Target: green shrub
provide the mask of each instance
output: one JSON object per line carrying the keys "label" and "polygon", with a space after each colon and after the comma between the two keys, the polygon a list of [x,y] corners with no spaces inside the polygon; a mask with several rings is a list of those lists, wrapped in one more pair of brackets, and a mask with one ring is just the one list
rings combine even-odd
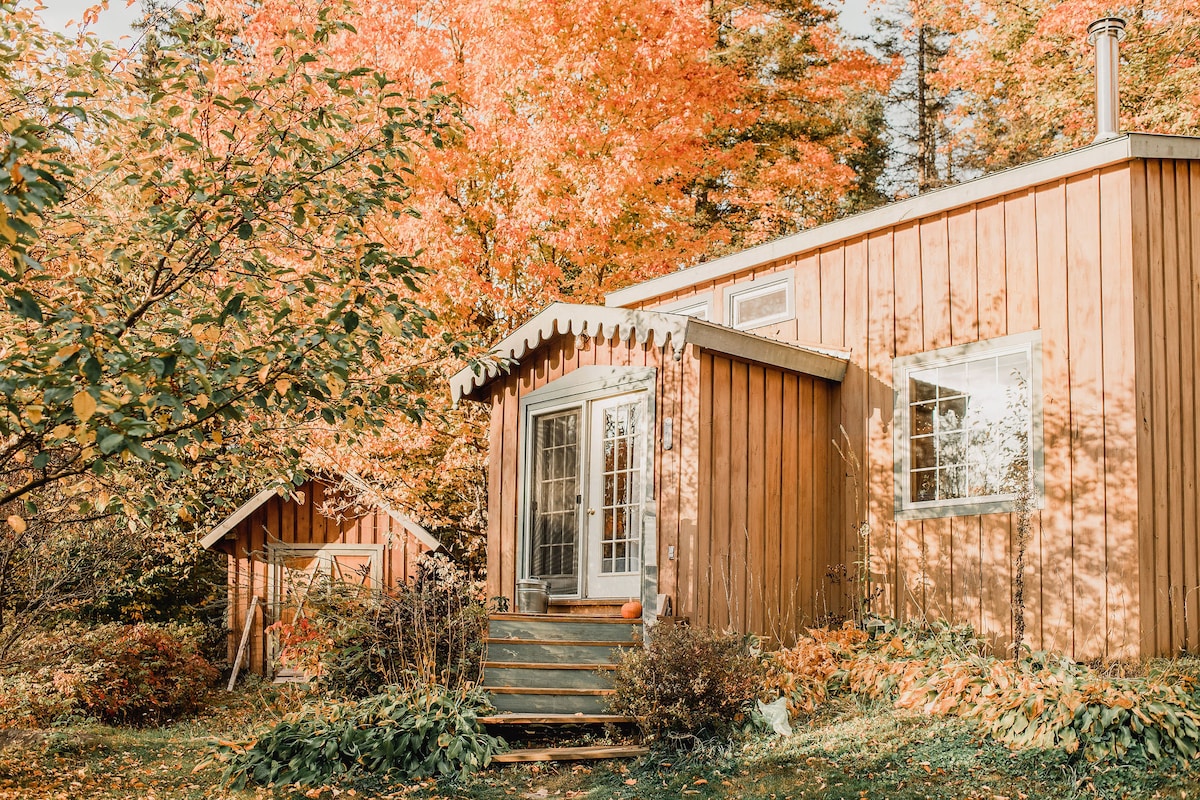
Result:
{"label": "green shrub", "polygon": [[761,660],[752,654],[747,639],[689,626],[665,624],[654,629],[646,649],[632,649],[623,654],[614,673],[614,695],[610,706],[615,713],[632,716],[647,738],[719,738],[741,729],[747,720],[749,707],[762,691],[764,684],[764,667]]}
{"label": "green shrub", "polygon": [[338,696],[364,697],[379,693],[385,686],[404,685],[415,688],[431,682],[452,688],[468,687],[481,681],[487,614],[481,589],[443,555],[422,556],[415,579],[380,593],[343,586],[331,586],[329,592],[309,599],[311,624],[322,632],[315,644],[297,648],[302,659],[306,654],[319,662],[319,684]]}
{"label": "green shrub", "polygon": [[70,686],[69,691],[76,699],[81,710],[107,723],[138,725],[159,723],[199,709],[207,689],[219,678],[218,672],[200,653],[201,645],[197,639],[166,626],[138,624],[99,626],[87,636],[74,656],[77,665],[70,675],[55,680]]}
{"label": "green shrub", "polygon": [[392,687],[386,692],[366,699],[309,706],[289,716],[247,746],[218,745],[218,758],[226,763],[224,780],[239,789],[249,785],[323,785],[337,779],[353,779],[359,776],[389,776],[405,779],[465,775],[486,766],[504,742],[481,732],[476,713],[487,705],[479,689],[451,691],[435,685],[412,690]]}
{"label": "green shrub", "polygon": [[[198,709],[219,672],[200,654],[202,628],[146,624],[109,624],[88,628],[76,628],[69,631],[74,641],[59,644],[56,648],[61,654],[57,663],[0,679],[0,722],[10,725],[49,725],[69,717],[88,716],[109,724],[124,725],[158,724]],[[55,637],[46,635],[47,647]]]}

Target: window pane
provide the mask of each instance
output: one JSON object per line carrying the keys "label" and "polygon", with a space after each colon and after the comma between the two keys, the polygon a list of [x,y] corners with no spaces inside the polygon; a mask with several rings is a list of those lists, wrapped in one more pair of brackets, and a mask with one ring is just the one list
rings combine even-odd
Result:
{"label": "window pane", "polygon": [[787,284],[780,284],[760,292],[749,292],[733,296],[733,315],[734,325],[740,327],[748,327],[759,321],[782,316],[787,313]]}
{"label": "window pane", "polygon": [[934,403],[922,403],[911,406],[911,433],[914,435],[925,435],[932,434],[934,427],[933,418],[935,407]]}
{"label": "window pane", "polygon": [[1011,496],[1030,463],[1031,399],[1030,389],[1031,359],[1029,349],[995,355],[982,355],[938,364],[925,364],[908,372],[909,494],[912,502]]}
{"label": "window pane", "polygon": [[910,402],[921,402],[934,400],[937,396],[937,369],[915,372],[911,373],[909,390],[910,396]]}
{"label": "window pane", "polygon": [[937,467],[937,441],[933,436],[928,437],[913,438],[911,442],[911,469],[917,469]]}

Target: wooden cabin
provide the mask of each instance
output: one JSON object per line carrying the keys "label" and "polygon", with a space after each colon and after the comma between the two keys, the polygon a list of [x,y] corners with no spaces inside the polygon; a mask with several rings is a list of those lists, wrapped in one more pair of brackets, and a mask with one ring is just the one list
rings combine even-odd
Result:
{"label": "wooden cabin", "polygon": [[603,307],[554,304],[497,345],[495,366],[454,376],[452,394],[491,404],[488,567],[489,593],[516,599],[516,580],[530,575],[551,581],[553,611],[590,610],[640,596],[649,620],[666,610],[702,624],[764,634],[785,642],[806,625],[850,615],[861,602],[882,616],[938,618],[970,624],[1003,647],[1013,636],[1015,567],[1022,519],[1014,474],[1033,474],[1024,574],[1026,644],[1083,658],[1132,657],[1200,650],[1200,543],[1197,483],[1200,455],[1200,138],[1131,134],[893,204],[614,292]]}
{"label": "wooden cabin", "polygon": [[260,491],[209,532],[201,541],[202,547],[228,554],[228,647],[230,664],[234,664],[253,599],[257,597],[240,669],[267,676],[277,674],[275,641],[266,629],[275,622],[293,615],[309,590],[325,581],[336,580],[384,589],[415,576],[417,557],[441,546],[422,526],[361,489],[353,499],[342,495],[331,480],[311,479],[287,495],[272,488]]}

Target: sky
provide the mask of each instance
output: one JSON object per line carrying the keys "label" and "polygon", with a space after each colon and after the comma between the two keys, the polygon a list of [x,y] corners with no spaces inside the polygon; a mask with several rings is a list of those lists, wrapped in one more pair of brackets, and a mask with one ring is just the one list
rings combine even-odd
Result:
{"label": "sky", "polygon": [[[140,9],[136,2],[131,6],[126,5],[127,0],[110,0],[110,9],[101,15],[99,23],[93,31],[103,38],[118,40],[123,36],[129,36],[132,43],[133,32],[130,26],[138,17]],[[45,8],[40,14],[48,27],[63,30],[74,31],[85,10],[100,0],[41,0]],[[72,20],[76,24],[67,26]]]}
{"label": "sky", "polygon": [[[139,7],[137,2],[127,5],[128,0],[110,0],[110,9],[103,14],[95,32],[102,37],[117,40],[123,36],[132,36],[131,23],[138,17]],[[41,0],[47,7],[42,13],[44,19],[49,26],[65,30],[69,21],[79,22],[85,9],[99,0]],[[842,26],[851,35],[864,35],[870,32],[870,13],[867,8],[868,0],[842,0],[840,14]]]}

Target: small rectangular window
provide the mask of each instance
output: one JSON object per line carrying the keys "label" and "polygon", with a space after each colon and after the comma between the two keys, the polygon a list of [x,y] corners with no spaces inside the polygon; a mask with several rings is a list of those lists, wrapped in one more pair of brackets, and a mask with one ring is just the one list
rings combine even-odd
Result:
{"label": "small rectangular window", "polygon": [[691,297],[652,309],[657,311],[693,317],[707,322],[712,316],[712,294],[708,293]]}
{"label": "small rectangular window", "polygon": [[1041,430],[1040,333],[1034,332],[899,358],[894,361],[896,399],[895,424],[897,515],[903,517],[930,517],[1012,511],[1019,483],[1033,471],[1035,486],[1041,483]]}
{"label": "small rectangular window", "polygon": [[755,328],[789,320],[794,317],[794,306],[791,275],[780,278],[773,278],[766,281],[754,282],[732,289],[727,296],[728,324],[732,327],[740,329]]}

